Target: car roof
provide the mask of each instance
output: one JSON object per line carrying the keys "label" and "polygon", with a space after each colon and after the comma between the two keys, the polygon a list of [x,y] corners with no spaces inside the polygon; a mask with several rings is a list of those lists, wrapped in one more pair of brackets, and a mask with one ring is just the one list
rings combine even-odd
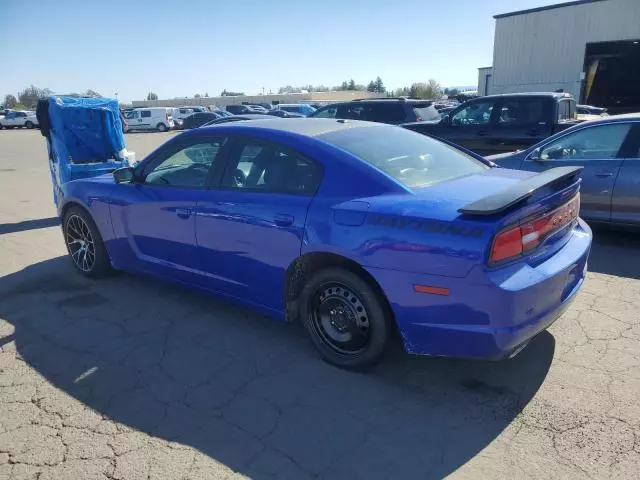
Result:
{"label": "car roof", "polygon": [[[250,122],[230,122],[234,127],[238,127],[249,130],[254,129],[264,129],[301,135],[315,137],[325,134],[357,127],[377,127],[384,126],[384,124],[351,120],[341,120],[318,118],[283,118],[272,116],[267,119],[263,116],[259,116],[263,118],[254,120]],[[223,124],[218,127],[214,125],[198,130],[206,130],[206,128],[220,128]]]}
{"label": "car roof", "polygon": [[582,122],[577,125],[591,124],[608,123],[613,123],[635,121],[640,121],[640,113],[630,113],[626,114],[612,115],[609,116],[599,117],[595,119]]}
{"label": "car roof", "polygon": [[573,98],[569,93],[563,92],[520,92],[516,93],[512,93],[498,94],[479,97],[474,98],[474,100],[479,99],[504,98],[509,97],[531,96],[529,97],[541,97],[564,98]]}

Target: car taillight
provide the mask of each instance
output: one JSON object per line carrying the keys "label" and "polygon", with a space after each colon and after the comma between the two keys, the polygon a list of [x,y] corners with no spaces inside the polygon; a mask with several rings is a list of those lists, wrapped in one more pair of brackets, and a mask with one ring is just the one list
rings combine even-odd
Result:
{"label": "car taillight", "polygon": [[495,236],[489,260],[491,265],[520,255],[535,248],[550,234],[562,228],[577,219],[580,206],[580,194],[578,193],[572,200],[560,207],[542,216],[525,221],[516,226],[505,230]]}

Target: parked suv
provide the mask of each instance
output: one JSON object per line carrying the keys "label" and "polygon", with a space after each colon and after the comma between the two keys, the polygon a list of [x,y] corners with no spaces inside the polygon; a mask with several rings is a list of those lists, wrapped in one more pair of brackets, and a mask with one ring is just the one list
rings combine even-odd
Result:
{"label": "parked suv", "polygon": [[315,118],[328,118],[362,120],[391,124],[398,124],[425,121],[439,121],[441,117],[431,101],[400,98],[381,98],[379,99],[370,99],[354,100],[349,102],[335,103],[325,106],[308,116]]}
{"label": "parked suv", "polygon": [[9,111],[2,117],[0,117],[0,128],[20,128],[25,127],[30,129],[38,126],[38,121],[35,112],[29,111]]}
{"label": "parked suv", "polygon": [[439,123],[421,122],[405,124],[405,128],[424,134],[447,140],[481,155],[489,155],[509,152],[524,149],[544,139],[577,123],[575,99],[567,93],[547,92],[535,92],[494,95],[476,98],[463,103],[443,117]]}

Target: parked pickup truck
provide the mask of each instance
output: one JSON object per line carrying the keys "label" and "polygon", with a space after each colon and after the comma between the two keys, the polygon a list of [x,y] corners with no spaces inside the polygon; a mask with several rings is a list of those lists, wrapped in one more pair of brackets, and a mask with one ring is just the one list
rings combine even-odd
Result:
{"label": "parked pickup truck", "polygon": [[579,122],[576,117],[576,102],[568,93],[546,93],[542,92],[485,96],[464,102],[442,118],[438,123],[421,122],[407,123],[401,126],[417,132],[444,139],[483,155],[490,155],[524,149],[546,138]]}

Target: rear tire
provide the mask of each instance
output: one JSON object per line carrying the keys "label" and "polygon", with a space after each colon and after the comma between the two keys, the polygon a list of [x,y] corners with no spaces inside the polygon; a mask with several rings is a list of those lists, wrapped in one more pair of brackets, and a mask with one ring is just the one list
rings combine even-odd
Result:
{"label": "rear tire", "polygon": [[112,272],[110,260],[99,231],[93,220],[86,210],[77,206],[72,206],[65,213],[62,224],[64,240],[70,257],[78,271],[87,277],[96,278],[101,278]]}
{"label": "rear tire", "polygon": [[158,132],[163,132],[167,131],[167,126],[163,123],[159,123],[156,128]]}
{"label": "rear tire", "polygon": [[299,297],[299,307],[300,315],[313,343],[325,361],[343,369],[357,369],[371,366],[381,359],[386,349],[392,331],[391,316],[386,303],[370,285],[355,273],[339,267],[329,267],[313,274],[306,284]]}
{"label": "rear tire", "polygon": [[25,123],[25,127],[28,129],[33,129],[34,127],[34,126],[33,122],[29,121],[28,121]]}

